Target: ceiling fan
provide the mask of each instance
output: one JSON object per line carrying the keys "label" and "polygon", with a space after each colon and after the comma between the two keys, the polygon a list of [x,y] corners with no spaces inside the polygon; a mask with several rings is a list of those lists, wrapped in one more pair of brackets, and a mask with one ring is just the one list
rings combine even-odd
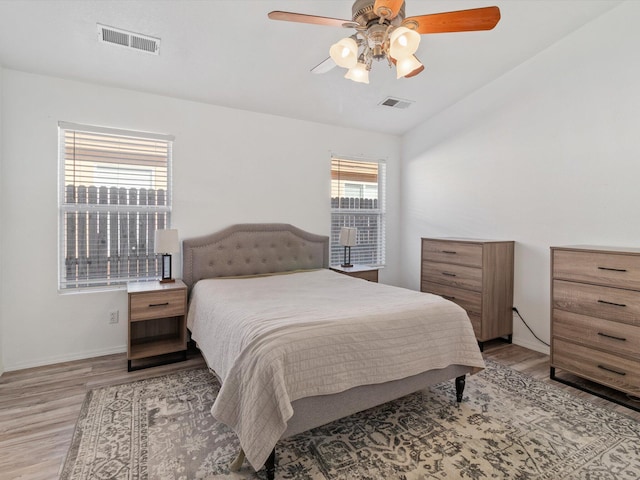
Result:
{"label": "ceiling fan", "polygon": [[389,66],[396,65],[397,78],[410,78],[423,71],[424,67],[414,54],[420,42],[420,34],[443,33],[488,30],[493,29],[500,19],[500,11],[497,6],[405,17],[405,0],[355,0],[352,9],[352,21],[335,18],[280,11],[273,11],[268,14],[269,19],[356,29],[354,34],[339,41],[330,48],[330,57],[312,69],[313,73],[324,73],[337,65],[349,69],[344,77],[357,82],[368,83],[368,74],[374,60],[387,60]]}

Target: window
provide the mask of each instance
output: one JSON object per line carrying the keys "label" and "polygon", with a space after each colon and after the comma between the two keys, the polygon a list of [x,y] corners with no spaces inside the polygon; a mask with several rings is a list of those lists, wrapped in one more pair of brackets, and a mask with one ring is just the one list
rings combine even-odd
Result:
{"label": "window", "polygon": [[170,228],[171,196],[171,158],[173,137],[169,136],[87,126],[59,122],[59,222],[60,238],[59,261],[59,289],[64,290],[92,287],[119,286],[129,281],[159,278],[161,267],[158,257],[154,252],[155,229]]}
{"label": "window", "polygon": [[386,163],[379,161],[352,160],[333,156],[331,163],[331,244],[330,263],[334,265],[343,263],[344,247],[339,244],[339,235],[341,227],[357,227],[357,245],[351,248],[351,261],[355,264],[382,266],[385,262],[385,193]]}

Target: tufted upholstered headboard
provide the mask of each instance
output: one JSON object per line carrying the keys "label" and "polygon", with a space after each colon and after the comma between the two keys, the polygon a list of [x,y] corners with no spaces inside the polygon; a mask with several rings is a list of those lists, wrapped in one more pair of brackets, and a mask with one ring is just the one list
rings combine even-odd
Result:
{"label": "tufted upholstered headboard", "polygon": [[212,234],[183,241],[183,281],[191,288],[198,280],[209,278],[282,272],[304,269],[329,268],[329,237],[310,233],[288,224],[271,223],[237,224]]}

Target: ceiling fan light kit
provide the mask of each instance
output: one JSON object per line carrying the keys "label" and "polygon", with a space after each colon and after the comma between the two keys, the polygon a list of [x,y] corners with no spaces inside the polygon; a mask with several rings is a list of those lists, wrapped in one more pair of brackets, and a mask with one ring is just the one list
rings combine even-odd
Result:
{"label": "ceiling fan light kit", "polygon": [[401,26],[393,29],[389,37],[389,46],[388,50],[391,57],[398,60],[402,58],[411,56],[417,51],[420,41],[420,35],[413,30],[411,30],[406,27]]}
{"label": "ceiling fan light kit", "polygon": [[337,65],[344,68],[352,68],[357,64],[358,54],[358,46],[355,39],[351,37],[347,37],[342,39],[330,47],[330,56]]}
{"label": "ceiling fan light kit", "polygon": [[409,55],[409,56],[398,59],[396,64],[397,76],[398,79],[404,77],[411,77],[416,75],[425,68],[420,61],[413,55]]}
{"label": "ceiling fan light kit", "polygon": [[349,70],[344,77],[360,83],[369,83],[368,74],[372,66],[373,60],[379,61],[385,59],[390,67],[396,66],[397,78],[410,78],[423,71],[424,67],[414,54],[418,49],[421,34],[489,30],[495,27],[500,19],[500,12],[497,6],[416,16],[405,18],[405,0],[356,0],[352,7],[352,21],[347,20],[288,12],[274,11],[267,14],[270,19],[329,26],[339,26],[356,29],[356,33],[339,41],[330,47],[330,57],[337,65]]}
{"label": "ceiling fan light kit", "polygon": [[364,62],[364,59],[360,59],[355,66],[349,69],[345,75],[345,79],[346,78],[358,83],[362,83],[369,84],[369,70]]}

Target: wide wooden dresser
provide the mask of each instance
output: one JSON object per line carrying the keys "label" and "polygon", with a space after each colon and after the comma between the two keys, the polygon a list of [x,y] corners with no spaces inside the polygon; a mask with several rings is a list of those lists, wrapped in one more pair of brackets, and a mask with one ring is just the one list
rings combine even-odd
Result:
{"label": "wide wooden dresser", "polygon": [[566,246],[562,247],[551,247],[551,353],[550,378],[588,390],[585,386],[556,376],[556,369],[561,369],[583,378],[640,398],[640,249],[586,246]]}
{"label": "wide wooden dresser", "polygon": [[464,239],[458,238],[422,238],[421,275],[421,291],[436,294],[455,302],[467,311],[481,350],[485,341],[505,336],[511,344],[513,329],[513,288],[514,266],[514,241]]}

